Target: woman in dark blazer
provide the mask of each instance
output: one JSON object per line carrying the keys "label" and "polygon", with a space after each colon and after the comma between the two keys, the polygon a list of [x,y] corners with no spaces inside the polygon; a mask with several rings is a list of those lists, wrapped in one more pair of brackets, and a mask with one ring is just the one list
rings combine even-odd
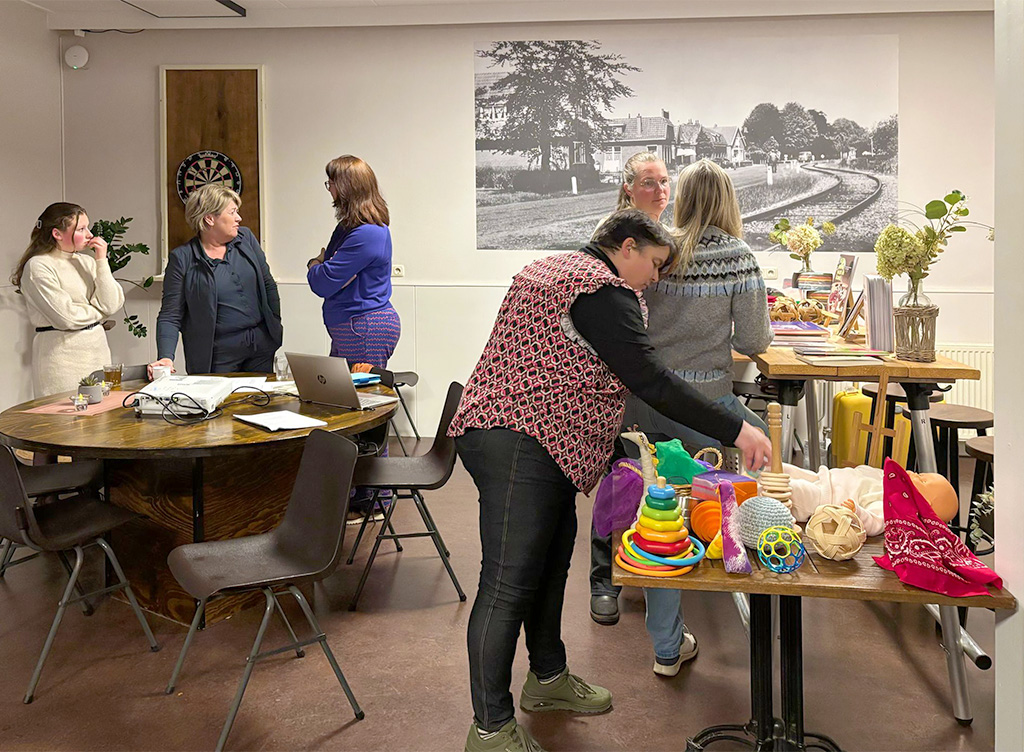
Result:
{"label": "woman in dark blazer", "polygon": [[162,304],[157,320],[157,340],[158,360],[149,366],[172,365],[179,334],[183,341],[186,369],[189,373],[274,372],[274,353],[281,345],[283,333],[278,289],[260,245],[250,230],[240,226],[240,196],[221,184],[208,184],[190,194],[185,207],[186,220],[197,235],[187,243],[171,251],[164,276]]}

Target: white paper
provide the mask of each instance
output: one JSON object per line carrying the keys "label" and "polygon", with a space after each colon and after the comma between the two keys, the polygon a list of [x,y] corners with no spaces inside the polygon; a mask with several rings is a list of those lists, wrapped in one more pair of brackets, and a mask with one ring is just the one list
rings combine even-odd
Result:
{"label": "white paper", "polygon": [[264,428],[271,431],[300,429],[326,426],[327,422],[286,410],[279,410],[246,415],[236,414],[234,418]]}

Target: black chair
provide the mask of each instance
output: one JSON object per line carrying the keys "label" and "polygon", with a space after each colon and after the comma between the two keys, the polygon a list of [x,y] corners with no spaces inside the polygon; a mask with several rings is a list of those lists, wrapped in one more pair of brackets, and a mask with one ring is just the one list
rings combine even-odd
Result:
{"label": "black chair", "polygon": [[[401,391],[401,386],[415,386],[419,379],[418,374],[410,371],[394,372],[378,367],[371,367],[370,372],[379,375],[383,385],[394,390],[399,399],[400,403],[417,440],[421,441],[421,437],[410,413]],[[403,455],[409,456],[403,441],[392,417],[388,423],[399,443]]]}
{"label": "black chair", "polygon": [[[223,748],[236,716],[252,671],[257,661],[284,652],[295,651],[297,657],[304,657],[303,647],[319,642],[358,719],[364,716],[327,642],[326,636],[298,587],[322,580],[334,571],[340,559],[353,470],[357,456],[357,448],[351,441],[322,430],[313,430],[307,439],[289,502],[282,523],[270,533],[229,540],[188,544],[175,548],[168,557],[168,564],[175,578],[199,603],[166,692],[173,692],[188,650],[202,619],[207,602],[214,596],[260,590],[265,595],[265,611],[217,745],[217,751]],[[314,633],[313,637],[299,641],[276,596],[286,590],[294,596]],[[291,640],[288,645],[261,653],[260,648],[274,609],[280,614]]]}
{"label": "black chair", "polygon": [[[138,516],[130,511],[108,504],[89,492],[83,492],[67,498],[59,498],[45,505],[37,506],[30,501],[19,471],[19,464],[9,447],[1,447],[0,452],[0,535],[11,541],[18,540],[36,551],[54,553],[64,557],[67,551],[74,551],[76,559],[53,621],[24,698],[26,704],[32,702],[42,669],[68,605],[88,598],[123,589],[128,600],[145,633],[152,651],[158,651],[159,647],[135,598],[134,594],[112,549],[102,537],[105,533]],[[118,578],[118,583],[87,594],[82,591],[78,581],[84,560],[84,549],[93,545],[100,546]],[[71,597],[77,587],[79,596]]]}
{"label": "black chair", "polygon": [[[422,490],[437,490],[447,482],[453,472],[456,456],[454,440],[446,435],[462,396],[463,385],[453,382],[450,386],[433,445],[427,454],[415,457],[363,457],[357,463],[353,484],[374,489],[369,513],[363,520],[347,562],[352,565],[359,544],[374,510],[383,505],[379,497],[381,490],[392,491],[392,502],[385,512],[385,518],[380,528],[349,609],[354,611],[381,543],[385,540],[419,537],[431,538],[462,602],[466,597],[449,562],[450,553],[446,547],[423,497]],[[399,498],[413,499],[427,531],[396,534],[391,527],[391,520]]]}

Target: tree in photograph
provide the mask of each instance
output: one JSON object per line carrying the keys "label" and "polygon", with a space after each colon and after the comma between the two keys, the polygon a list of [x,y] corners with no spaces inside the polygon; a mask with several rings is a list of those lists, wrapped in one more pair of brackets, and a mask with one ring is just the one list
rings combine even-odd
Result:
{"label": "tree in photograph", "polygon": [[788,102],[782,110],[781,115],[784,131],[782,143],[785,151],[793,158],[800,152],[810,150],[817,135],[817,131],[813,118],[803,106],[796,102]]}
{"label": "tree in photograph", "polygon": [[633,91],[621,81],[624,74],[641,70],[625,63],[621,55],[601,53],[601,44],[592,40],[560,40],[556,41],[502,41],[493,43],[490,49],[478,53],[495,67],[511,71],[494,84],[494,90],[507,92],[505,103],[506,118],[497,135],[504,153],[520,153],[539,163],[542,171],[552,169],[552,151],[557,146],[583,142],[585,153],[590,154],[593,146],[611,136],[605,114],[616,99],[632,96]]}
{"label": "tree in photograph", "polygon": [[898,116],[894,114],[876,125],[870,135],[871,145],[872,150],[876,156],[886,158],[896,157],[898,152]]}
{"label": "tree in photograph", "polygon": [[699,131],[695,139],[695,148],[697,159],[712,158],[715,154],[714,142],[709,132],[702,127]]}
{"label": "tree in photograph", "polygon": [[763,151],[768,152],[773,151],[766,146],[769,139],[774,139],[777,145],[783,141],[784,133],[782,115],[776,105],[769,103],[761,103],[754,107],[745,120],[742,127],[744,136],[748,144],[761,147]]}
{"label": "tree in photograph", "polygon": [[809,108],[808,113],[813,118],[817,134],[812,144],[811,150],[816,158],[832,159],[836,158],[838,154],[832,138],[832,130],[828,122],[826,114],[819,110]]}
{"label": "tree in photograph", "polygon": [[838,118],[832,124],[833,141],[842,158],[844,158],[849,149],[868,139],[868,134],[864,128],[854,121],[844,118]]}

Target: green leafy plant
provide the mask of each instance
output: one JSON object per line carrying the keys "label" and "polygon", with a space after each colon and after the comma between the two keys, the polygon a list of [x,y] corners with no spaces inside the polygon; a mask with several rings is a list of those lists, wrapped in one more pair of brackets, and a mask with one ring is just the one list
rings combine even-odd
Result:
{"label": "green leafy plant", "polygon": [[98,386],[101,382],[91,375],[89,375],[80,379],[79,386]]}
{"label": "green leafy plant", "polygon": [[[900,213],[896,223],[889,224],[879,235],[875,245],[878,273],[888,280],[903,273],[909,276],[913,290],[918,288],[921,280],[928,277],[930,266],[938,260],[954,233],[966,232],[970,224],[990,230],[989,239],[994,239],[993,227],[966,219],[970,213],[965,194],[958,190],[953,190],[943,198],[930,201],[922,208],[911,205]],[[926,221],[920,224],[914,218],[922,218]]]}
{"label": "green leafy plant", "polygon": [[823,222],[820,233],[815,226],[815,217],[808,217],[805,223],[794,225],[786,218],[780,219],[769,233],[769,240],[789,250],[789,257],[799,261],[806,262],[814,251],[824,243],[821,234],[832,235],[837,230],[832,222]]}
{"label": "green leafy plant", "polygon": [[[93,234],[103,238],[108,244],[107,261],[112,273],[116,273],[130,262],[134,254],[149,255],[150,247],[143,243],[125,243],[121,242],[133,218],[122,217],[117,220],[96,220],[91,229]],[[123,321],[134,336],[141,338],[148,336],[147,328],[140,320],[138,315],[129,314],[125,306]],[[148,289],[154,283],[154,277],[150,276],[140,281],[116,277],[120,281],[129,283],[141,289]]]}

